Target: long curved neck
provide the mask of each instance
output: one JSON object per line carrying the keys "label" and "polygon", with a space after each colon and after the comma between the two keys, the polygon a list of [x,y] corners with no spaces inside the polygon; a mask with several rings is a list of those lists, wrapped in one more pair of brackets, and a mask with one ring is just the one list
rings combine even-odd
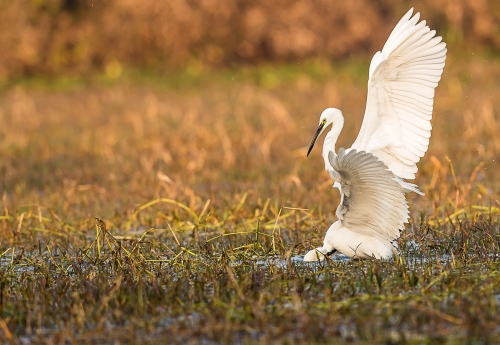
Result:
{"label": "long curved neck", "polygon": [[328,159],[328,153],[331,151],[336,155],[335,145],[338,138],[341,132],[343,127],[343,123],[335,123],[327,134],[324,141],[322,155],[324,160],[325,166],[325,170],[329,171],[333,169]]}

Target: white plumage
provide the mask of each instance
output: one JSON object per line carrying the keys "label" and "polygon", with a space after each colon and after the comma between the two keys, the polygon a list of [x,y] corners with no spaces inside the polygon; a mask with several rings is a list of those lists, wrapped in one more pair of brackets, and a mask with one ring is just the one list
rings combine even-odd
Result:
{"label": "white plumage", "polygon": [[382,50],[375,54],[370,64],[366,110],[360,132],[351,148],[372,153],[384,162],[395,175],[407,179],[414,179],[417,171],[416,164],[428,149],[431,127],[431,121],[433,107],[434,91],[441,77],[445,63],[447,48],[441,37],[434,37],[436,32],[428,27],[424,21],[417,24],[420,14],[416,14],[411,18],[413,8],[403,16],[392,32]]}
{"label": "white plumage", "polygon": [[[371,154],[361,151],[351,150],[347,152],[341,148],[337,156],[333,152],[329,152],[329,160],[333,168],[332,172],[336,181],[340,183],[342,194],[342,200],[337,209],[336,214],[343,226],[352,228],[355,233],[357,228],[365,228],[364,233],[368,230],[371,236],[392,240],[399,238],[399,232],[403,227],[408,218],[408,208],[403,189],[383,163]],[[367,209],[375,211],[366,213]]]}
{"label": "white plumage", "polygon": [[403,16],[390,35],[382,50],[374,55],[369,68],[368,95],[363,122],[358,136],[350,149],[340,149],[338,157],[335,153],[335,144],[343,127],[344,119],[339,109],[329,108],[321,113],[319,126],[309,148],[308,155],[318,137],[331,123],[332,128],[326,137],[323,147],[323,157],[326,169],[341,192],[341,202],[336,213],[339,220],[333,224],[327,232],[323,246],[306,254],[304,261],[322,260],[325,254],[337,250],[348,256],[385,258],[393,256],[395,248],[392,242],[398,237],[408,219],[408,209],[404,192],[413,191],[422,194],[416,185],[402,180],[415,178],[418,162],[428,149],[431,127],[434,93],[442,74],[446,57],[446,44],[430,30],[425,21],[418,22],[420,14],[412,16],[413,8]]}
{"label": "white plumage", "polygon": [[385,258],[392,257],[396,248],[391,242],[398,238],[400,232],[408,218],[408,207],[402,186],[394,180],[394,176],[383,163],[370,153],[340,149],[337,155],[330,151],[329,156],[334,178],[340,185],[342,199],[337,209],[336,215],[340,219],[330,227],[325,237],[323,246],[306,254],[304,260],[309,261],[322,258],[324,254],[337,250],[348,256]]}

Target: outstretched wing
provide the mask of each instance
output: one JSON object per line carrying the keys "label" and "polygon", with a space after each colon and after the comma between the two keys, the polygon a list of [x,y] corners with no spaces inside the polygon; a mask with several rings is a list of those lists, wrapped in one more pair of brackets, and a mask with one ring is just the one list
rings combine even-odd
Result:
{"label": "outstretched wing", "polygon": [[369,70],[368,93],[366,108],[360,132],[351,148],[372,153],[385,163],[394,174],[402,178],[414,179],[417,171],[416,164],[428,149],[431,127],[434,93],[442,74],[445,63],[447,48],[441,37],[435,37],[435,30],[431,31],[424,20],[417,24],[420,14],[416,14],[411,18],[413,8],[403,16],[390,35],[382,50],[376,53],[372,59]]}
{"label": "outstretched wing", "polygon": [[403,189],[382,161],[370,153],[356,151],[351,149],[347,153],[342,147],[336,157],[332,151],[327,156],[334,170],[332,173],[341,186],[341,203],[337,210],[337,214],[343,226],[348,227],[350,230],[390,240],[398,238],[401,230],[408,219],[408,206]]}

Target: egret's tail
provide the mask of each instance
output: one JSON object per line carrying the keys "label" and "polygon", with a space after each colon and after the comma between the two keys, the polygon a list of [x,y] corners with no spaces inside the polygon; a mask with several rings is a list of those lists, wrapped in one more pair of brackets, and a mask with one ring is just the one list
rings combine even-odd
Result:
{"label": "egret's tail", "polygon": [[400,184],[405,192],[414,192],[420,195],[425,195],[422,191],[421,192],[416,184],[415,184],[404,181],[403,179],[397,176],[395,176],[395,180]]}

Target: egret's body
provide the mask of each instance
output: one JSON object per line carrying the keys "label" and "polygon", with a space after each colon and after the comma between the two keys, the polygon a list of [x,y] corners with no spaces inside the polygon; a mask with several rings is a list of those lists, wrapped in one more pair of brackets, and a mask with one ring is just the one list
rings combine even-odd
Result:
{"label": "egret's body", "polygon": [[318,129],[309,148],[309,153],[319,135],[331,124],[332,128],[325,137],[322,154],[327,170],[341,193],[341,201],[336,213],[339,220],[330,227],[326,234],[323,246],[307,253],[303,260],[309,261],[322,260],[326,254],[337,251],[352,257],[390,258],[395,254],[396,240],[408,219],[408,208],[404,193],[410,191],[421,193],[416,185],[402,180],[415,178],[418,162],[427,150],[430,137],[434,92],[442,73],[446,56],[446,46],[423,21],[418,23],[419,13],[412,17],[413,8],[399,21],[390,35],[382,50],[376,53],[372,59],[369,70],[367,105],[359,135],[351,147],[336,154],[335,145],[345,122],[340,109],[327,108],[321,115]]}
{"label": "egret's body", "polygon": [[[362,233],[355,232],[348,228],[343,226],[340,220],[334,223],[329,229],[322,248],[317,251],[310,251],[305,257],[305,261],[314,261],[319,258],[320,260],[324,258],[324,254],[338,251],[350,257],[366,258],[367,257],[374,257],[378,259],[392,257],[397,254],[397,247],[392,243],[386,239],[378,238]],[[367,233],[369,233],[369,229],[365,229]]]}

